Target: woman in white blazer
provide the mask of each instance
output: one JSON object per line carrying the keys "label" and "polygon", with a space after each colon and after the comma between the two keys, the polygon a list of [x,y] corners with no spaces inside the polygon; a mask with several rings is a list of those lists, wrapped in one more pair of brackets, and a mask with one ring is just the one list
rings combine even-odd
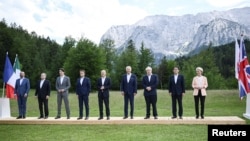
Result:
{"label": "woman in white blazer", "polygon": [[195,105],[196,120],[197,119],[199,118],[199,101],[200,103],[200,115],[203,120],[204,118],[204,112],[205,100],[207,93],[206,94],[206,89],[208,86],[207,78],[206,77],[202,75],[203,71],[204,70],[200,67],[197,67],[196,70],[196,74],[197,74],[193,79],[192,83],[193,93]]}

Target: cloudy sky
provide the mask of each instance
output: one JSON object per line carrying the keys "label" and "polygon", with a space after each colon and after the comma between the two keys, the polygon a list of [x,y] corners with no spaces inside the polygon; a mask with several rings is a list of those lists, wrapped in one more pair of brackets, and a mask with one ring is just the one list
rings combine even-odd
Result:
{"label": "cloudy sky", "polygon": [[8,24],[13,23],[20,25],[29,32],[35,31],[39,35],[46,37],[48,36],[60,44],[63,44],[65,36],[71,36],[76,39],[78,39],[83,36],[98,44],[102,35],[113,25],[120,25],[133,24],[147,16],[152,15],[165,15],[178,16],[186,14],[197,14],[198,12],[221,11],[241,7],[250,6],[250,0],[0,0],[0,16],[1,20],[4,18]]}

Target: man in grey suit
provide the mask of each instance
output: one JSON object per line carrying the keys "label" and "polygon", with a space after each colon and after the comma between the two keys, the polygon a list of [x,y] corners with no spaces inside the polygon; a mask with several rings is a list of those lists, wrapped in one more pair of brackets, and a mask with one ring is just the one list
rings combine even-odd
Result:
{"label": "man in grey suit", "polygon": [[65,110],[66,108],[67,119],[70,119],[70,113],[69,104],[68,95],[68,91],[71,85],[70,80],[70,78],[64,74],[64,69],[62,68],[59,69],[59,75],[61,76],[58,76],[56,82],[57,98],[57,112],[58,112],[56,117],[54,118],[57,119],[61,118],[61,109],[62,99],[64,100]]}

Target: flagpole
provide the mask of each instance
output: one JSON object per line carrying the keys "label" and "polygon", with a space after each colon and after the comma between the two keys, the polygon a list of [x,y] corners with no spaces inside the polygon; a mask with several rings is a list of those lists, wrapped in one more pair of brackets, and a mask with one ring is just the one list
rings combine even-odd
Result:
{"label": "flagpole", "polygon": [[5,83],[3,83],[3,90],[2,97],[3,99],[5,94],[4,93],[5,87]]}

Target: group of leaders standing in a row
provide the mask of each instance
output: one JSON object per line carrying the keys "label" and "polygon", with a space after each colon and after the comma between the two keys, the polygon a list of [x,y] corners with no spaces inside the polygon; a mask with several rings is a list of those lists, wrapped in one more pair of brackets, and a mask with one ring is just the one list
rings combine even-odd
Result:
{"label": "group of leaders standing in a row", "polygon": [[[126,74],[122,75],[121,86],[121,93],[124,98],[124,115],[123,119],[127,119],[129,115],[132,120],[134,117],[134,97],[137,93],[137,79],[136,75],[132,73],[132,69],[131,66],[126,66]],[[146,106],[146,115],[144,119],[149,119],[151,115],[150,110],[151,105],[152,107],[152,114],[154,119],[158,119],[157,106],[157,94],[158,76],[152,73],[152,68],[150,67],[145,68],[146,74],[142,79],[142,84],[144,91],[144,95]],[[173,75],[170,76],[169,81],[169,93],[172,99],[172,119],[177,118],[177,102],[178,104],[178,115],[180,119],[182,119],[183,113],[182,99],[185,93],[185,80],[183,75],[179,74],[179,68],[174,66],[173,71]],[[203,120],[204,116],[204,109],[206,93],[206,89],[208,86],[207,78],[202,75],[203,71],[202,67],[196,67],[196,76],[194,76],[192,83],[195,106],[196,120],[200,116]],[[81,120],[84,116],[87,121],[89,117],[89,95],[91,91],[91,83],[89,78],[85,76],[85,70],[79,70],[80,76],[77,80],[76,87],[76,95],[78,96],[79,108],[79,117],[76,119]],[[64,102],[66,111],[67,119],[70,119],[70,112],[68,96],[69,92],[68,91],[71,85],[69,77],[64,74],[64,69],[60,67],[59,71],[59,75],[56,80],[57,100],[57,115],[55,119],[61,118],[61,111],[62,99]],[[109,90],[111,86],[111,79],[106,76],[106,71],[101,69],[101,77],[97,81],[98,94],[99,112],[99,116],[98,120],[104,119],[103,108],[103,103],[105,106],[107,120],[111,119],[110,118],[109,95]],[[36,86],[35,95],[38,100],[39,109],[40,113],[39,119],[43,118],[47,119],[49,115],[48,101],[50,94],[51,88],[50,81],[46,79],[46,74],[41,72],[41,80],[38,81]],[[19,113],[18,119],[26,118],[26,104],[28,95],[30,88],[29,78],[25,78],[25,73],[22,71],[20,74],[20,78],[16,80],[15,90],[15,94],[17,97]],[[83,107],[85,107],[85,117],[83,111]],[[127,111],[130,105],[130,113]],[[199,101],[200,103],[200,109],[199,106]]]}

